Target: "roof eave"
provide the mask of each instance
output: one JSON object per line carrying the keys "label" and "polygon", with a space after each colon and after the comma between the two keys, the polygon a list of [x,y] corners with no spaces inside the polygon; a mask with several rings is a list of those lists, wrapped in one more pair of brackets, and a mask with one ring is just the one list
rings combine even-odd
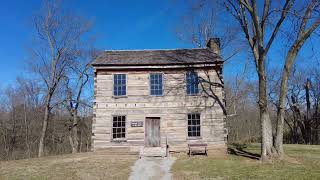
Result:
{"label": "roof eave", "polygon": [[207,63],[203,63],[185,64],[173,64],[167,65],[169,64],[150,65],[121,65],[99,64],[92,64],[92,66],[96,69],[117,70],[118,69],[126,69],[130,70],[130,69],[134,70],[143,69],[177,69],[196,68],[204,68],[211,67],[222,66],[223,62],[224,61],[216,61],[218,62]]}
{"label": "roof eave", "polygon": [[216,60],[218,61],[208,62],[204,62],[188,63],[170,63],[164,64],[166,63],[160,64],[112,64],[96,63],[95,63],[90,64],[94,67],[100,67],[98,66],[108,67],[113,66],[113,67],[130,66],[136,67],[139,66],[184,66],[182,67],[188,66],[199,65],[216,64],[222,64],[225,62],[221,60]]}

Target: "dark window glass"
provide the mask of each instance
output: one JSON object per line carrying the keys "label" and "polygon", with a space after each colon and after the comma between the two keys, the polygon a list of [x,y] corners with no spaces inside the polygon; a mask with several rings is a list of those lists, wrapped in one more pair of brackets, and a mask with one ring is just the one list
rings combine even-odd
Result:
{"label": "dark window glass", "polygon": [[192,71],[188,71],[190,72],[187,72],[186,77],[186,87],[187,95],[194,95],[199,93],[199,89],[198,86],[199,82],[197,73]]}
{"label": "dark window glass", "polygon": [[200,128],[201,130],[200,121],[200,114],[196,113],[191,113],[193,114],[188,114],[188,136],[191,137],[199,137],[200,135]]}
{"label": "dark window glass", "polygon": [[126,117],[124,116],[114,116],[113,119],[112,135],[113,139],[121,138],[125,138],[126,130],[125,126],[126,124]]}
{"label": "dark window glass", "polygon": [[162,74],[160,73],[151,73],[150,76],[150,94],[153,95],[159,96],[163,95],[163,89]]}
{"label": "dark window glass", "polygon": [[114,84],[113,88],[114,86],[113,92],[114,90],[114,96],[125,96],[126,94],[126,74],[114,74]]}

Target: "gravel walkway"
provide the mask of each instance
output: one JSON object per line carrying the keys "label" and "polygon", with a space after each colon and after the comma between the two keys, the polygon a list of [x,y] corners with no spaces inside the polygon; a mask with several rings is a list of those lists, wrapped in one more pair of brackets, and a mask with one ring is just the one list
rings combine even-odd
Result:
{"label": "gravel walkway", "polygon": [[170,180],[171,178],[171,173],[170,171],[171,167],[176,159],[177,158],[171,157],[160,158],[156,157],[141,157],[143,158],[137,160],[134,165],[134,166],[131,167],[132,171],[130,175],[129,180],[145,180],[149,179],[156,180]]}

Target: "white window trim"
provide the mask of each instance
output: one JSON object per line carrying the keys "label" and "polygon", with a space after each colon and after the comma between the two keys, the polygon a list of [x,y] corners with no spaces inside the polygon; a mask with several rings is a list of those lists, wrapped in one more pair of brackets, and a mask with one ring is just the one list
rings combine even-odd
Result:
{"label": "white window trim", "polygon": [[[197,112],[191,112],[186,114],[186,136],[187,138],[185,139],[190,140],[202,139],[202,117],[201,113],[196,111]],[[200,136],[189,136],[188,133],[188,126],[189,128],[188,121],[188,115],[190,114],[199,114],[200,116]]]}
{"label": "white window trim", "polygon": [[[127,134],[128,136],[127,131],[127,123],[128,125],[127,115],[119,114],[117,115],[112,115],[111,118],[111,130],[110,132],[111,142],[126,142],[127,140]],[[123,138],[113,138],[113,119],[114,117],[118,117],[119,116],[124,116],[125,118],[125,137]]]}

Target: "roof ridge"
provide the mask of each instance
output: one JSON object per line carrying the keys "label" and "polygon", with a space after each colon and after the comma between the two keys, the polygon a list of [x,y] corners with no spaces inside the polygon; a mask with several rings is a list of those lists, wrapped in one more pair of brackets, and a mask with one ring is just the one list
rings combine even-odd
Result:
{"label": "roof ridge", "polygon": [[93,64],[98,65],[137,65],[148,64],[152,65],[171,64],[171,65],[178,64],[189,64],[206,63],[210,62],[211,63],[217,62],[221,60],[221,58],[219,55],[215,54],[208,48],[192,48],[186,49],[181,48],[177,49],[145,49],[135,50],[131,49],[127,50],[107,50],[94,60]]}
{"label": "roof ridge", "polygon": [[106,52],[114,52],[119,51],[121,52],[130,51],[128,52],[133,51],[166,51],[181,50],[191,50],[210,49],[208,48],[204,47],[206,48],[184,48],[168,49],[128,49],[112,50],[103,50]]}

